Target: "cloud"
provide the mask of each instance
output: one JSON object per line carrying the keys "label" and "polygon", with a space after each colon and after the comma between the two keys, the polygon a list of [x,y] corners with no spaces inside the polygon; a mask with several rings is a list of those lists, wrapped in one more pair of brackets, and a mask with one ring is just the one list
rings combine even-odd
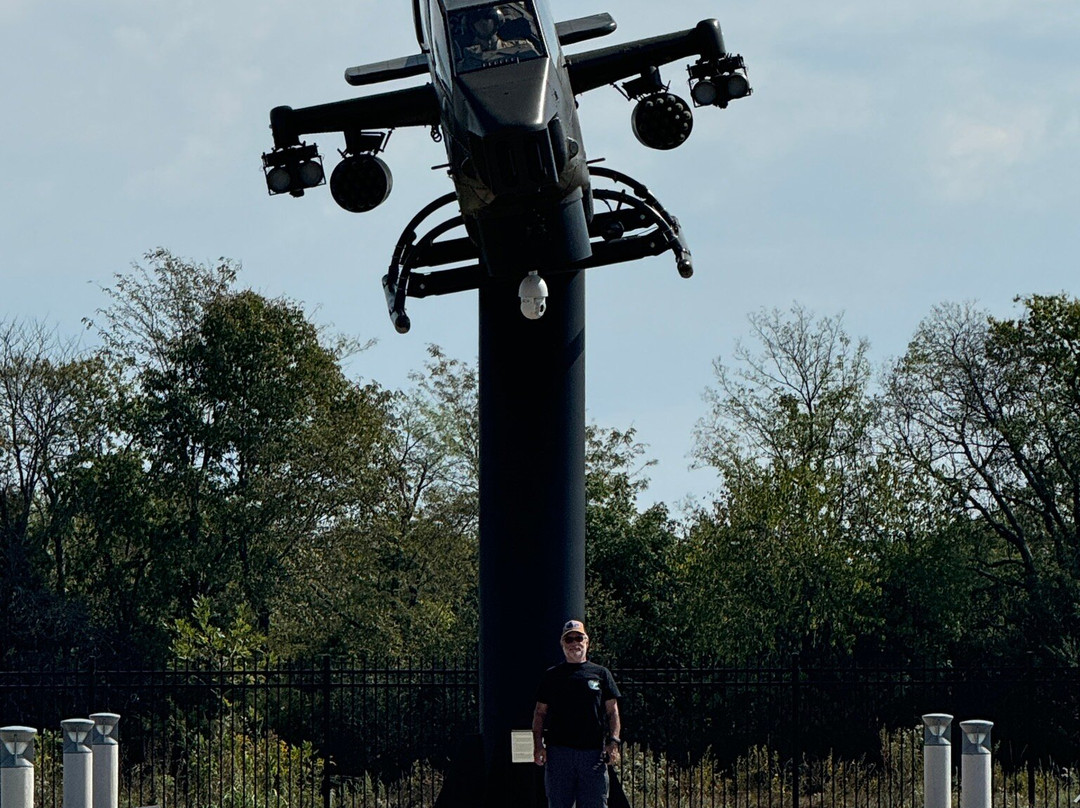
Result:
{"label": "cloud", "polygon": [[1052,175],[1056,163],[1062,159],[1061,170],[1068,170],[1067,155],[1080,149],[1080,124],[1075,113],[1064,114],[1049,103],[1030,102],[1025,104],[989,101],[975,109],[943,112],[931,137],[928,153],[928,172],[935,195],[947,203],[969,203],[1003,195],[1015,198],[1035,193],[1043,197],[1042,202],[1048,203],[1046,182],[1040,183],[1041,191],[1033,191],[1033,178]]}

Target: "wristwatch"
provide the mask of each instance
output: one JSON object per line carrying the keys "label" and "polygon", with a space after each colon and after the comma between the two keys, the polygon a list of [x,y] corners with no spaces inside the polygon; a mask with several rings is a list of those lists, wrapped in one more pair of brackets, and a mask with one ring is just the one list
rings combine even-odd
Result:
{"label": "wristwatch", "polygon": [[611,737],[608,739],[608,743],[613,743],[617,745],[622,745],[622,742],[620,738],[616,737]]}

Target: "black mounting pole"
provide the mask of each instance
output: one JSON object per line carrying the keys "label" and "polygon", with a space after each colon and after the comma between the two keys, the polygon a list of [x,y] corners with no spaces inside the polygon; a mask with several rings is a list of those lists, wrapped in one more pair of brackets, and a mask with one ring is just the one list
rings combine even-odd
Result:
{"label": "black mounting pole", "polygon": [[558,639],[560,626],[569,618],[584,619],[585,583],[585,494],[584,471],[585,415],[585,272],[545,275],[549,291],[547,311],[540,320],[528,320],[521,314],[516,282],[485,278],[479,289],[480,555],[480,705],[487,808],[527,808],[537,804],[539,770],[531,763],[511,763],[511,731],[530,729],[536,687],[544,669],[562,660]]}

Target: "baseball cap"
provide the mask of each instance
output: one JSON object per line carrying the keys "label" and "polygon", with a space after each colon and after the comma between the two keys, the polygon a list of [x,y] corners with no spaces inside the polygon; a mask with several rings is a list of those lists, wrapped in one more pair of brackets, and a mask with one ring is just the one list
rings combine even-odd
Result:
{"label": "baseball cap", "polygon": [[566,636],[568,633],[577,632],[587,636],[587,634],[583,622],[576,620],[569,620],[563,625],[560,638],[561,639]]}

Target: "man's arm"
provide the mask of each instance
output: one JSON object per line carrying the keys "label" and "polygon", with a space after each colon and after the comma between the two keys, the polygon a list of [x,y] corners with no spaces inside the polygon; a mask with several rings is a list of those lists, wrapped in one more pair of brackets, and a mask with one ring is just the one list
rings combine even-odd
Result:
{"label": "man's arm", "polygon": [[605,703],[605,708],[608,724],[608,738],[604,748],[609,763],[616,763],[619,759],[621,740],[620,734],[621,728],[621,723],[617,699],[608,699]]}
{"label": "man's arm", "polygon": [[532,730],[534,743],[534,763],[539,766],[545,765],[546,761],[546,752],[543,742],[543,731],[549,706],[545,703],[537,702],[534,711],[532,726]]}

